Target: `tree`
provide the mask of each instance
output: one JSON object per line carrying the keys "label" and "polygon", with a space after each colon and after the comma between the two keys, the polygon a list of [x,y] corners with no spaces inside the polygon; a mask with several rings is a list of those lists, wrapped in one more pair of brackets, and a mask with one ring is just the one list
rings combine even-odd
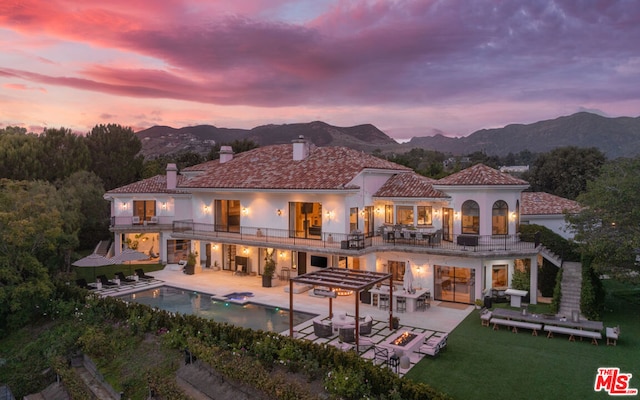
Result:
{"label": "tree", "polygon": [[37,135],[33,134],[27,134],[22,130],[9,129],[9,130],[0,131],[0,178],[5,178],[15,180],[29,180],[42,178],[43,165],[41,160],[43,155],[42,144]]}
{"label": "tree", "polygon": [[88,169],[90,163],[89,152],[84,138],[75,134],[70,129],[61,128],[59,129],[45,129],[39,138],[42,145],[42,152],[41,161],[45,167],[41,178],[51,182],[66,178],[76,171]]}
{"label": "tree", "polygon": [[576,231],[575,240],[582,245],[583,253],[593,257],[593,265],[599,273],[609,273],[615,276],[627,278],[631,276],[628,272],[633,269],[640,270],[637,259],[640,246],[640,210],[637,206],[640,202],[640,157],[633,159],[619,159],[608,163],[603,166],[600,175],[594,180],[588,183],[586,191],[576,199],[585,207],[580,213],[566,217]]}
{"label": "tree", "polygon": [[596,148],[581,148],[570,146],[555,149],[551,152],[539,155],[535,162],[531,171],[527,178],[533,190],[545,192],[573,200],[586,189],[587,182],[597,178],[601,167],[606,160],[605,155]]}
{"label": "tree", "polygon": [[[98,176],[88,171],[78,171],[59,183],[59,189],[60,195],[64,200],[63,210],[64,214],[64,222],[63,229],[66,234],[75,235],[77,244],[81,248],[93,248],[99,240],[106,239],[110,236],[109,231],[109,203],[103,197],[105,191],[102,182]],[[65,253],[65,267],[69,267],[66,258]]]}
{"label": "tree", "polygon": [[53,285],[43,261],[55,253],[57,241],[63,233],[61,227],[62,223],[61,214],[56,206],[58,197],[56,190],[50,183],[42,182],[13,181],[5,179],[0,181],[0,329],[13,329],[21,326],[37,315],[38,307],[46,302],[53,290]]}
{"label": "tree", "polygon": [[107,125],[96,125],[86,137],[86,141],[92,160],[90,170],[101,178],[106,191],[140,180],[144,159],[140,153],[142,144],[131,128],[113,124]]}

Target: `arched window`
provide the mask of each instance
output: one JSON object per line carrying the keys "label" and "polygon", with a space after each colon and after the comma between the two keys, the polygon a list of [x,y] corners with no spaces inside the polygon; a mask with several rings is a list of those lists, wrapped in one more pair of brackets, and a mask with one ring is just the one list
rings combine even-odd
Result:
{"label": "arched window", "polygon": [[508,206],[506,202],[502,200],[499,200],[494,203],[492,210],[492,235],[504,235],[508,234]]}
{"label": "arched window", "polygon": [[479,207],[478,203],[472,200],[466,200],[462,205],[462,234],[479,234],[479,226],[480,222],[479,217]]}

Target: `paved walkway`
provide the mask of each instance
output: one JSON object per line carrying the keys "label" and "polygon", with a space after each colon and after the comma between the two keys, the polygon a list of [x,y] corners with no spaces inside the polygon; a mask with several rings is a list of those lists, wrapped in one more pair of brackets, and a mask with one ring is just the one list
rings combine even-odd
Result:
{"label": "paved walkway", "polygon": [[[222,296],[234,292],[253,292],[252,302],[289,309],[289,293],[284,290],[289,287],[289,282],[274,278],[272,288],[263,288],[261,276],[238,276],[229,271],[218,271],[208,270],[188,276],[171,265],[162,270],[149,273],[155,277],[154,281],[119,287],[102,293],[106,295],[118,295],[162,285],[167,285],[214,295]],[[431,301],[431,307],[426,310],[408,313],[394,313],[400,320],[400,330],[391,332],[388,328],[389,312],[361,302],[359,311],[361,316],[371,315],[375,321],[374,332],[369,338],[375,343],[379,343],[391,336],[403,331],[410,331],[438,336],[451,332],[474,308],[473,306],[451,307],[449,303],[442,303],[438,301]],[[294,310],[317,314],[325,318],[329,316],[329,299],[310,296],[311,290],[293,295]],[[337,334],[327,339],[317,339],[313,333],[312,320],[295,327],[296,336],[332,345],[339,345]],[[355,295],[339,296],[333,300],[333,314],[341,312],[354,316],[355,312]],[[418,362],[421,356],[415,353],[411,356],[411,366]],[[360,352],[364,357],[373,358],[373,349]],[[398,371],[401,375],[409,369]],[[281,333],[288,335],[288,331]]]}

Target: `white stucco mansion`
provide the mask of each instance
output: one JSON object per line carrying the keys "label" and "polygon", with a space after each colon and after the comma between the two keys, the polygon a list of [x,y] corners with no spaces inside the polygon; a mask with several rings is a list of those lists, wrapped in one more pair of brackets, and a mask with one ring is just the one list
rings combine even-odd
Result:
{"label": "white stucco mansion", "polygon": [[537,268],[540,249],[535,242],[520,240],[519,225],[528,221],[545,225],[563,235],[563,211],[578,206],[573,202],[543,193],[524,192],[529,186],[527,182],[481,164],[476,165],[439,180],[424,177],[403,166],[346,148],[338,147],[314,147],[301,137],[291,144],[267,146],[235,155],[224,146],[219,159],[177,171],[175,165],[169,164],[166,173],[109,191],[104,196],[111,204],[111,230],[114,234],[114,250],[116,255],[127,245],[158,258],[160,263],[176,263],[192,252],[199,255],[194,277],[206,267],[225,273],[261,274],[267,252],[277,261],[277,273],[295,276],[330,266],[391,273],[395,281],[402,281],[406,267],[412,269],[415,286],[430,289],[434,299],[469,304],[482,297],[487,289],[509,286],[514,268],[531,268],[531,287],[537,287]]}

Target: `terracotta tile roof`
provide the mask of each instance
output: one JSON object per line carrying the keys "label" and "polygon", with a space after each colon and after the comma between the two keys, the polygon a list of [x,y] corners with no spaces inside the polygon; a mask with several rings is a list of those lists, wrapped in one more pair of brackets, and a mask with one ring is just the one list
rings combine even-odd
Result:
{"label": "terracotta tile roof", "polygon": [[522,202],[521,207],[521,215],[545,215],[562,214],[566,211],[573,212],[579,212],[582,207],[580,206],[578,202],[543,192],[522,192],[521,195]]}
{"label": "terracotta tile roof", "polygon": [[[147,193],[188,193],[179,188],[172,190],[167,190],[166,175],[156,175],[156,176],[133,183],[128,185],[113,189],[107,192],[107,194],[124,194]],[[182,182],[187,181],[185,177],[178,175],[177,178],[177,185],[179,186]]]}
{"label": "terracotta tile roof", "polygon": [[413,173],[403,173],[401,174],[397,174],[390,178],[374,195],[374,197],[404,197],[408,198],[412,197],[427,198],[447,198],[448,196],[432,187],[432,183],[436,182],[436,180]]}
{"label": "terracotta tile roof", "polygon": [[526,181],[516,178],[511,175],[489,167],[483,164],[477,164],[468,168],[441,179],[434,184],[439,185],[449,185],[453,186],[460,185],[478,185],[482,186],[495,185],[530,185]]}
{"label": "terracotta tile roof", "polygon": [[292,189],[296,190],[329,189],[348,189],[349,182],[364,169],[380,169],[400,171],[412,171],[408,168],[355,150],[342,147],[319,147],[311,146],[308,157],[304,160],[293,161],[293,144],[285,144],[262,147],[235,155],[233,159],[222,164],[216,161],[202,164],[191,170],[201,170],[205,172],[180,185],[184,188],[223,188],[246,189]]}

